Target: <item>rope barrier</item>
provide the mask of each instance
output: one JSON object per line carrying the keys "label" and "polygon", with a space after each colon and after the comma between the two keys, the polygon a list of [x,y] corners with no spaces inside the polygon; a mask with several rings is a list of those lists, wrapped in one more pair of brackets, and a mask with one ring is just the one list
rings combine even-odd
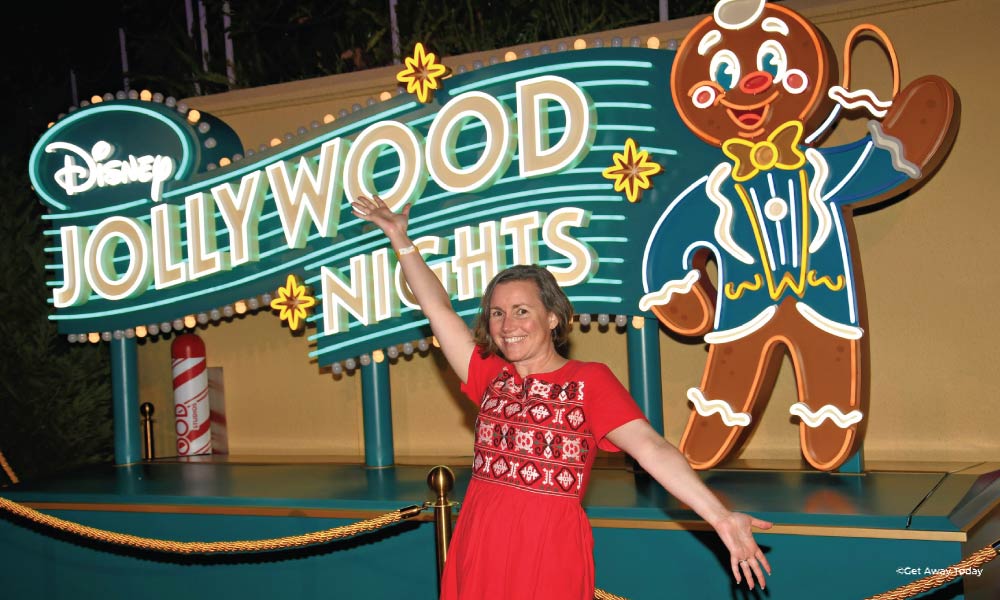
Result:
{"label": "rope barrier", "polygon": [[[204,542],[182,542],[142,537],[99,529],[64,520],[45,514],[13,501],[0,497],[0,509],[16,516],[46,527],[92,540],[145,550],[188,555],[194,554],[243,553],[267,552],[321,544],[337,539],[347,538],[381,529],[387,526],[417,516],[430,504],[408,506],[370,519],[307,534],[259,540]],[[595,600],[628,600],[598,588],[595,591]]]}
{"label": "rope barrier", "polygon": [[895,589],[868,598],[865,600],[903,600],[939,587],[976,567],[983,565],[996,558],[1000,544],[1000,539],[997,542],[978,551],[961,561],[936,573]]}
{"label": "rope barrier", "polygon": [[19,479],[13,469],[9,464],[6,459],[2,451],[0,451],[0,465],[11,483],[15,484],[19,483]]}
{"label": "rope barrier", "polygon": [[414,517],[424,510],[425,506],[409,506],[369,519],[346,525],[306,534],[258,540],[203,542],[183,542],[141,537],[98,529],[50,516],[0,496],[0,509],[43,526],[89,539],[138,549],[185,555],[200,554],[267,552],[322,544],[337,539],[352,537],[377,530],[406,519]]}
{"label": "rope barrier", "polygon": [[595,592],[595,600],[627,600],[626,598],[616,595],[596,587]]}

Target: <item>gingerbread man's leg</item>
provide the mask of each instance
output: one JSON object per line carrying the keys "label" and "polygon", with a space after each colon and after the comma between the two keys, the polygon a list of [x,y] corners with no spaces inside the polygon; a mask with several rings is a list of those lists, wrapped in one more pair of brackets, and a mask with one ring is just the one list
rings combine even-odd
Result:
{"label": "gingerbread man's leg", "polygon": [[799,418],[800,447],[805,458],[816,469],[830,471],[842,465],[856,450],[860,436],[859,431],[867,412],[862,391],[863,361],[863,345],[860,339],[845,339],[814,330],[814,334],[805,339],[798,339],[792,351],[792,356],[798,388],[799,402],[791,407],[790,412]]}
{"label": "gingerbread man's leg", "polygon": [[688,397],[693,407],[679,447],[694,469],[708,469],[720,463],[736,448],[764,407],[759,399],[769,397],[781,362],[780,341],[766,332],[771,328],[767,326],[762,330],[735,341],[711,345],[701,385],[688,391]]}

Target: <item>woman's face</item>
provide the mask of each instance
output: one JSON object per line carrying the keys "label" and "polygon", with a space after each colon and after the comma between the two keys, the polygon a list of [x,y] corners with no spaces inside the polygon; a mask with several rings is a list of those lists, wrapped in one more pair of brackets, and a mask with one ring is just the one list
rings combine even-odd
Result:
{"label": "woman's face", "polygon": [[507,360],[513,363],[532,363],[538,361],[537,367],[541,367],[555,352],[551,332],[558,324],[557,316],[546,309],[542,302],[537,284],[529,280],[503,282],[494,288],[490,304],[489,332],[494,343]]}

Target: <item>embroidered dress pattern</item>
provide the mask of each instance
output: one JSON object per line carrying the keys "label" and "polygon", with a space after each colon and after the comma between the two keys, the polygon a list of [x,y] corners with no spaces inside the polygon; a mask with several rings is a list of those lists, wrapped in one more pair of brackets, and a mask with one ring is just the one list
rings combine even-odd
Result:
{"label": "embroidered dress pattern", "polygon": [[587,426],[584,404],[585,383],[572,380],[562,385],[530,377],[518,384],[508,367],[504,367],[484,392],[476,425],[476,437],[472,477],[548,494],[579,498],[584,487],[585,466],[594,446],[593,434]]}

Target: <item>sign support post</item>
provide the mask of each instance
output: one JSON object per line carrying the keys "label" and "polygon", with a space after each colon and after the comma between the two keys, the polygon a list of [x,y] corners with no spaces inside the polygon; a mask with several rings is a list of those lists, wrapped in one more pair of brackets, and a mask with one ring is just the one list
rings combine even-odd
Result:
{"label": "sign support post", "polygon": [[378,362],[373,360],[367,365],[361,365],[362,397],[365,452],[365,463],[367,467],[376,468],[392,466],[394,461],[394,453],[392,431],[391,396],[388,360]]}
{"label": "sign support post", "polygon": [[142,442],[140,434],[140,426],[137,359],[137,345],[135,339],[122,337],[121,339],[113,339],[109,342],[111,357],[115,465],[128,465],[142,460]]}
{"label": "sign support post", "polygon": [[662,388],[660,375],[659,326],[657,320],[641,318],[642,324],[632,323],[626,332],[629,381],[629,391],[647,418],[650,424],[661,436],[665,432],[662,404]]}

